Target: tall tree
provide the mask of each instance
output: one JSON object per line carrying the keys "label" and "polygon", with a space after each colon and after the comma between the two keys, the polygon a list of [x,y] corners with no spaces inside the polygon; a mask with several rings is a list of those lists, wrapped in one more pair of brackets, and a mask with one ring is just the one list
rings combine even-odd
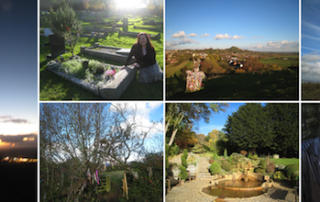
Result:
{"label": "tall tree", "polygon": [[270,119],[264,109],[260,103],[249,103],[239,107],[237,111],[228,116],[228,119],[224,129],[222,129],[226,132],[226,136],[231,143],[236,145],[244,150],[250,150],[255,153],[257,147],[271,147],[273,142],[273,136],[271,127],[270,123]]}
{"label": "tall tree", "polygon": [[57,184],[61,185],[58,193],[61,194],[63,180],[57,182],[55,174],[58,165],[64,163],[63,168],[70,177],[68,188],[68,199],[74,198],[74,194],[82,185],[87,175],[88,170],[91,173],[99,169],[101,165],[107,162],[116,162],[120,167],[136,176],[128,163],[129,158],[138,155],[144,151],[144,141],[148,134],[155,131],[155,126],[146,127],[136,118],[137,110],[126,105],[114,104],[71,103],[63,104],[56,104],[46,103],[40,105],[40,142],[41,174],[44,187],[47,191],[48,199],[50,191],[51,197],[55,197],[51,191],[57,191]]}
{"label": "tall tree", "polygon": [[166,121],[165,130],[166,134],[170,139],[168,145],[171,146],[175,138],[178,131],[185,126],[189,124],[193,124],[193,123],[198,121],[202,118],[208,123],[211,116],[215,113],[221,111],[225,111],[228,104],[221,103],[217,104],[195,103],[166,103]]}
{"label": "tall tree", "polygon": [[272,131],[275,137],[273,143],[274,144],[273,149],[277,152],[282,152],[285,157],[289,151],[299,151],[299,118],[298,114],[299,109],[299,105],[295,103],[273,103],[271,104],[266,104],[265,108],[268,116],[272,118]]}

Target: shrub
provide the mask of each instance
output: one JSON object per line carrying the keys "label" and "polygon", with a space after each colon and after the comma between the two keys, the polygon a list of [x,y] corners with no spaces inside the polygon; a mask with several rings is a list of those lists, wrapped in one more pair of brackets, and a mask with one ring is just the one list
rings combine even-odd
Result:
{"label": "shrub", "polygon": [[186,160],[188,157],[188,150],[186,149],[185,148],[183,152],[183,156]]}
{"label": "shrub", "polygon": [[213,174],[220,174],[221,172],[221,167],[220,166],[217,162],[213,162],[210,167],[210,172]]}
{"label": "shrub", "polygon": [[254,171],[256,173],[264,174],[265,172],[265,170],[259,167],[257,168],[255,168]]}
{"label": "shrub", "polygon": [[230,171],[231,169],[231,164],[227,161],[223,161],[221,167],[223,169],[227,171]]}
{"label": "shrub", "polygon": [[192,152],[195,153],[201,153],[205,152],[205,150],[202,145],[198,144],[194,147],[193,146]]}
{"label": "shrub", "polygon": [[180,151],[180,147],[179,146],[175,144],[175,145],[171,147],[169,153],[170,153],[170,157],[171,156],[177,155]]}
{"label": "shrub", "polygon": [[253,160],[258,160],[259,159],[257,155],[252,155],[251,158]]}
{"label": "shrub", "polygon": [[219,160],[219,157],[216,151],[215,150],[213,157],[214,160]]}
{"label": "shrub", "polygon": [[258,167],[262,168],[264,171],[266,168],[266,163],[265,159],[261,159],[258,165]]}
{"label": "shrub", "polygon": [[244,158],[247,154],[247,151],[243,150],[240,151],[240,152],[243,156]]}
{"label": "shrub", "polygon": [[289,180],[296,180],[296,179],[299,175],[299,164],[289,164],[291,165],[287,165],[284,170],[285,175],[289,178],[291,179]]}
{"label": "shrub", "polygon": [[188,174],[186,168],[182,166],[180,166],[180,168],[181,174],[180,172],[179,177],[181,177],[181,180],[186,180],[188,178]]}
{"label": "shrub", "polygon": [[181,162],[182,166],[184,166],[186,169],[188,166],[187,161],[182,154],[181,158]]}
{"label": "shrub", "polygon": [[277,171],[273,174],[273,178],[275,179],[284,180],[285,178],[285,176],[282,171]]}
{"label": "shrub", "polygon": [[275,169],[275,165],[273,161],[270,161],[267,166],[266,169],[267,173],[269,174],[274,173]]}
{"label": "shrub", "polygon": [[51,18],[48,18],[46,22],[47,22],[52,31],[57,35],[64,38],[68,43],[70,47],[70,51],[73,56],[74,56],[73,50],[79,39],[82,31],[82,22],[78,20],[75,12],[71,6],[70,7],[67,3],[63,3],[65,4],[61,7],[55,12],[54,12],[53,8],[50,8],[50,12]]}
{"label": "shrub", "polygon": [[227,154],[227,149],[225,149],[224,152],[224,157],[227,158],[228,157]]}

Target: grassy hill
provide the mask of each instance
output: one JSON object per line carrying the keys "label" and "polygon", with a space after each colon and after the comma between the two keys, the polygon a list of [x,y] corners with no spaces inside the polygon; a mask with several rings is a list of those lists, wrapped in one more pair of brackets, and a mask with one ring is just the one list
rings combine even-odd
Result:
{"label": "grassy hill", "polygon": [[275,71],[262,74],[255,74],[249,73],[245,74],[229,75],[221,78],[206,80],[203,82],[205,86],[199,92],[186,93],[185,90],[186,82],[184,78],[176,77],[166,79],[167,88],[166,91],[167,100],[207,100],[218,99],[222,100],[226,99],[237,100],[248,100],[252,99],[259,100],[263,100],[294,99],[294,100],[298,99],[298,77],[295,71],[282,70],[284,71]]}

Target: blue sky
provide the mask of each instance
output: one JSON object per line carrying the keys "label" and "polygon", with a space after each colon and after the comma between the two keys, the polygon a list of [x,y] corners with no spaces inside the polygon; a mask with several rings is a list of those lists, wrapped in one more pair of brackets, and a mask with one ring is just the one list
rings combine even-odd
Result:
{"label": "blue sky", "polygon": [[214,1],[210,0],[204,1],[180,0],[170,1],[166,0],[166,49],[192,49],[215,48],[225,49],[234,46],[244,49],[259,51],[293,51],[298,52],[299,46],[299,0],[257,0],[234,0]]}
{"label": "blue sky", "polygon": [[320,20],[319,22],[320,14],[320,2],[316,0],[302,0],[301,19],[301,53],[302,57],[301,61],[302,71],[302,81],[320,82],[320,54],[319,56],[320,48]]}
{"label": "blue sky", "polygon": [[36,132],[38,128],[37,111],[37,24],[37,0],[26,1],[10,0],[0,0],[0,23],[1,27],[0,48],[1,62],[0,85],[0,135],[11,135],[26,134]]}
{"label": "blue sky", "polygon": [[[214,116],[210,118],[210,122],[208,123],[207,124],[204,120],[200,120],[198,123],[198,125],[193,128],[196,133],[198,134],[202,134],[206,135],[214,129],[221,131],[224,126],[225,125],[229,115],[232,115],[232,112],[236,112],[240,106],[246,104],[244,103],[229,103],[229,108],[227,108],[226,112],[220,112],[213,115]],[[265,106],[265,104],[261,102],[262,106]]]}

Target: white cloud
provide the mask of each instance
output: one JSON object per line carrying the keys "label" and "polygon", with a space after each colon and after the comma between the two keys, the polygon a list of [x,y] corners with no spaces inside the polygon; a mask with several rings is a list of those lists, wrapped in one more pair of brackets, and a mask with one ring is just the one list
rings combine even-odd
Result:
{"label": "white cloud", "polygon": [[305,81],[315,81],[319,82],[320,80],[320,55],[316,52],[311,52],[313,53],[306,54],[302,56],[301,61],[302,80]]}
{"label": "white cloud", "polygon": [[203,35],[200,36],[203,37],[207,37],[211,35],[207,33],[206,33]]}
{"label": "white cloud", "polygon": [[196,43],[198,44],[199,42],[196,41],[188,38],[181,38],[177,41],[178,40],[174,41],[166,41],[166,49],[168,49],[181,45]]}
{"label": "white cloud", "polygon": [[191,37],[196,37],[198,35],[196,33],[192,33],[187,36]]}
{"label": "white cloud", "polygon": [[257,51],[266,51],[285,52],[297,52],[299,49],[299,42],[297,41],[288,41],[285,40],[281,41],[269,41],[265,44],[254,44],[244,47],[240,47],[243,49],[247,49]]}
{"label": "white cloud", "polygon": [[318,37],[314,37],[309,35],[303,34],[302,33],[302,38],[309,38],[313,40],[317,40],[320,41],[320,38]]}
{"label": "white cloud", "polygon": [[311,23],[304,21],[300,24],[310,27],[308,28],[311,28],[317,31],[318,32],[320,32],[320,26],[315,25]]}
{"label": "white cloud", "polygon": [[136,113],[135,117],[131,116],[125,117],[129,120],[129,124],[130,123],[136,122],[138,126],[139,125],[136,129],[136,133],[139,133],[150,131],[147,137],[147,138],[151,138],[158,134],[163,132],[164,127],[162,122],[153,123],[150,119],[150,115],[163,104],[160,102],[156,102],[144,103],[140,102],[138,103],[119,103],[113,104],[110,108],[111,112],[115,110],[114,105],[116,105],[122,108],[125,106],[129,109],[136,109]]}
{"label": "white cloud", "polygon": [[262,36],[255,36],[251,37],[251,39],[262,38],[264,37]]}
{"label": "white cloud", "polygon": [[226,33],[227,34],[222,35],[224,34],[217,34],[214,38],[215,40],[226,39],[238,39],[245,38],[245,36],[239,36],[237,35],[231,36]]}
{"label": "white cloud", "polygon": [[186,35],[184,31],[179,31],[179,33],[176,33],[170,36],[173,38],[181,38],[186,37]]}

